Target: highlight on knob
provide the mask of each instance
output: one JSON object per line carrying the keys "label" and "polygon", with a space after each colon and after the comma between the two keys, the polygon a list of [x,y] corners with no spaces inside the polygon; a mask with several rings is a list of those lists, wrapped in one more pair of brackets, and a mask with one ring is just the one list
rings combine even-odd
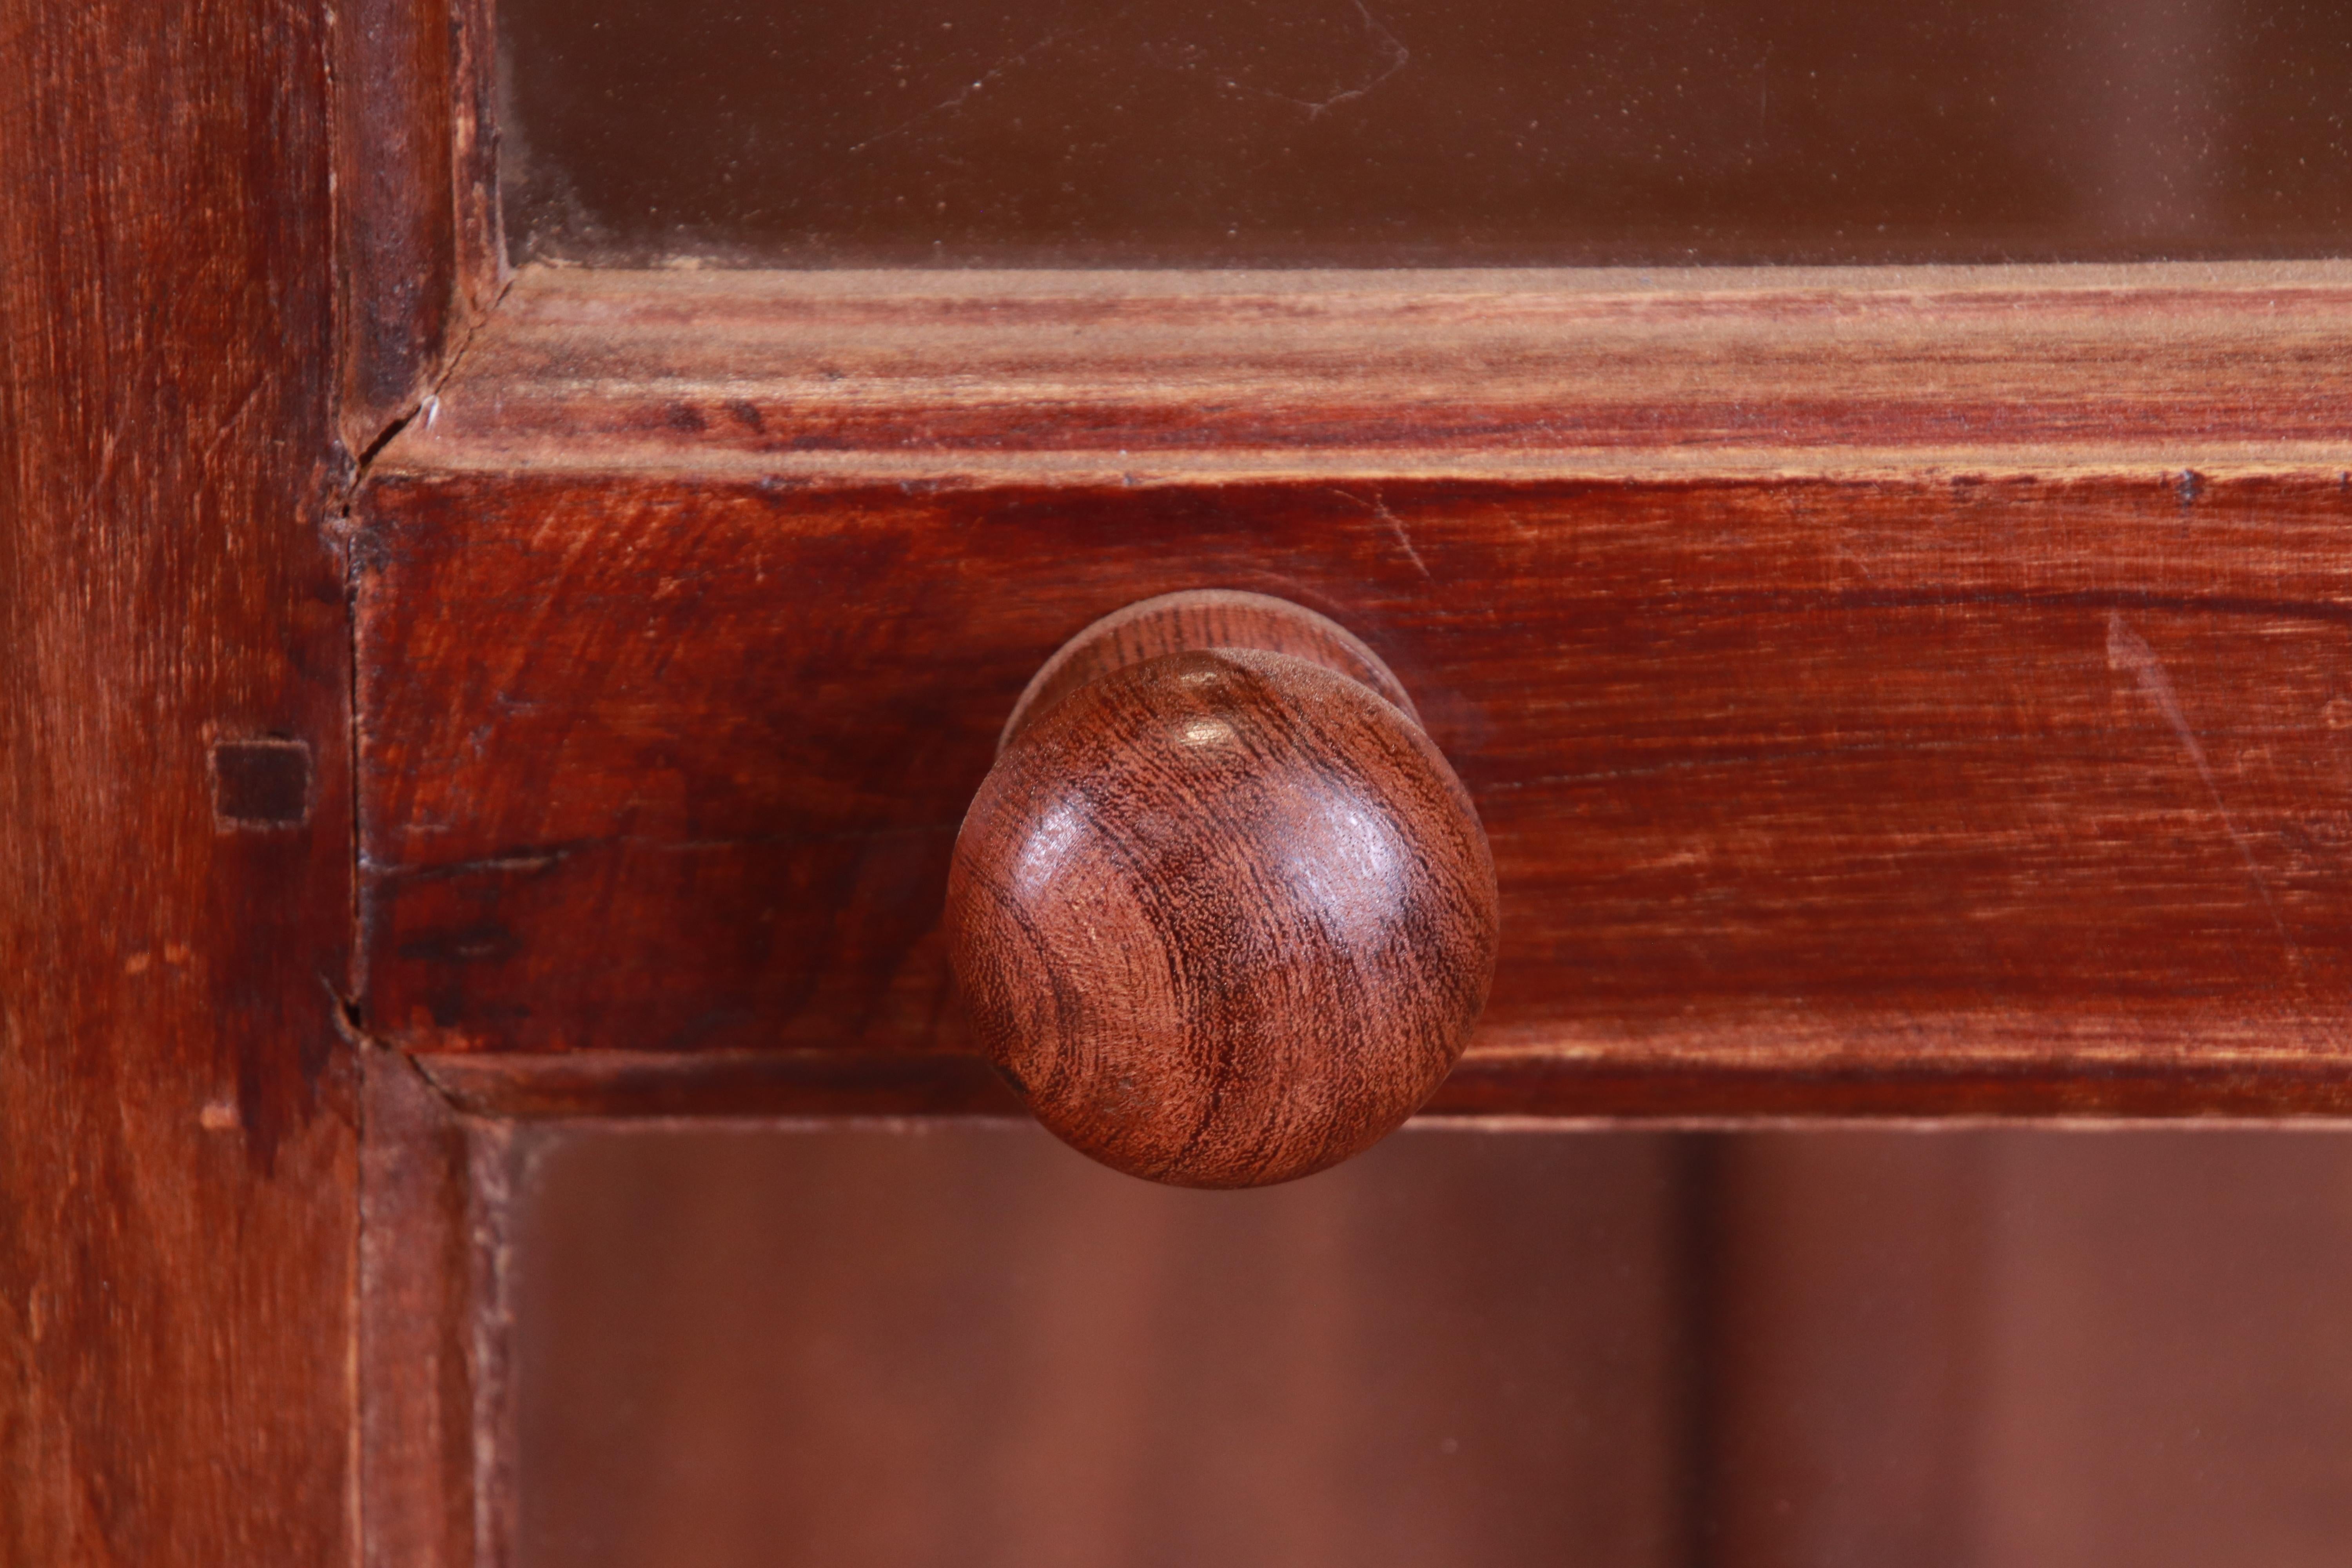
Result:
{"label": "highlight on knob", "polygon": [[1385,666],[1344,629],[1298,606],[1260,595],[1198,592],[1144,602],[1084,630],[1039,671],[964,822],[951,863],[946,916],[954,964],[976,1039],[1045,1125],[1087,1155],[1139,1176],[1188,1186],[1249,1186],[1300,1177],[1361,1152],[1423,1105],[1456,1060],[1485,1000],[1496,958],[1496,896],[1492,859],[1471,802]]}

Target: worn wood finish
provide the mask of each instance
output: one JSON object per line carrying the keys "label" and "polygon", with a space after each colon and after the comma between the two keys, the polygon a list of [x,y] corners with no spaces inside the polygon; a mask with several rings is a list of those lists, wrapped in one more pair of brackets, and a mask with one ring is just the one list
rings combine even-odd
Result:
{"label": "worn wood finish", "polygon": [[509,1219],[522,1164],[529,1157],[507,1118],[472,1115],[405,1054],[372,1046],[362,1051],[363,1133],[359,1202],[354,1504],[362,1568],[501,1568],[514,1560],[517,1391],[513,1376],[515,1273]]}
{"label": "worn wood finish", "polygon": [[2352,264],[2318,262],[2186,266],[1307,272],[635,272],[535,268],[520,276],[428,426],[412,429],[386,467],[414,472],[536,468],[793,481],[819,476],[931,481],[976,474],[1134,483],[1287,473],[1338,484],[1412,474],[1628,476],[2155,474],[2287,466],[2334,475],[2347,467],[2344,340],[2352,310]]}
{"label": "worn wood finish", "polygon": [[505,279],[496,177],[492,26],[488,0],[345,0],[332,14],[338,285],[341,321],[338,429],[348,453],[365,454],[391,426],[413,414],[473,327],[486,316]]}
{"label": "worn wood finish", "polygon": [[[1090,1156],[1131,1173],[1185,1186],[1262,1186],[1325,1169],[1385,1136],[1425,1101],[1459,1056],[1492,981],[1496,919],[1493,860],[1462,785],[1417,722],[1348,670],[1376,659],[1332,637],[1323,619],[1269,597],[1169,595],[1087,629],[1039,672],[961,827],[949,871],[944,919],[951,962],[977,1043],[1047,1127]],[[1072,689],[1071,672],[1099,671]]]}
{"label": "worn wood finish", "polygon": [[27,1565],[351,1562],[357,1101],[335,994],[349,983],[352,882],[345,580],[323,530],[340,501],[331,416],[335,349],[325,14],[313,4],[103,0],[65,7],[10,7],[0,66],[0,1562]]}
{"label": "worn wood finish", "polygon": [[585,1118],[753,1118],[774,1121],[967,1118],[1024,1119],[1028,1113],[1005,1082],[982,1058],[960,1052],[873,1051],[803,1048],[788,1050],[710,1050],[691,1053],[586,1051],[523,1056],[498,1053],[425,1054],[412,1058],[452,1104],[471,1116],[506,1120]]}
{"label": "worn wood finish", "polygon": [[2345,1027],[2352,926],[2342,919],[2352,511],[2352,291],[2340,267],[1773,278],[1419,280],[1420,294],[1336,280],[524,277],[440,405],[385,450],[365,498],[360,634],[369,1017],[406,1047],[438,1052],[965,1048],[936,921],[955,828],[1024,682],[1073,632],[1138,597],[1204,584],[1279,594],[1350,626],[1401,676],[1487,826],[1500,877],[1504,933],[1486,1019],[1439,1106],[1496,1114],[2271,1113],[2352,1109]]}
{"label": "worn wood finish", "polygon": [[476,1215],[473,1211],[469,1164],[481,1125],[459,1115],[410,1060],[397,1052],[373,1048],[363,1055],[358,1300],[359,1505],[364,1568],[473,1568],[483,1500],[477,1498],[477,1390],[486,1368],[478,1330]]}

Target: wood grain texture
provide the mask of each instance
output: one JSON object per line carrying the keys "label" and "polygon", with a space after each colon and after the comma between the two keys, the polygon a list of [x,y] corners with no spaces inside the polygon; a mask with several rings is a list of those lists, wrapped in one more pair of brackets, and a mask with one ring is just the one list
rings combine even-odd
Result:
{"label": "wood grain texture", "polygon": [[1376,475],[1679,475],[2139,472],[2291,464],[2335,474],[2346,467],[2343,339],[2352,310],[2352,265],[2318,262],[2092,267],[1269,272],[643,272],[532,268],[521,273],[429,428],[411,429],[387,464],[418,471],[540,468],[799,479],[818,476],[927,479],[982,473],[1132,480],[1316,472],[1341,484]]}
{"label": "wood grain texture", "polygon": [[367,452],[394,424],[413,414],[466,337],[495,303],[505,273],[497,194],[492,23],[487,0],[348,0],[332,12],[338,283],[342,342],[338,407],[339,437],[354,458]]}
{"label": "wood grain texture", "polygon": [[758,1119],[768,1121],[851,1121],[960,1118],[1028,1120],[1028,1111],[984,1058],[961,1052],[805,1049],[710,1050],[691,1053],[592,1050],[527,1056],[499,1053],[427,1054],[411,1058],[448,1101],[468,1115],[502,1120],[557,1120],[572,1118]]}
{"label": "wood grain texture", "polygon": [[[2199,1036],[2148,1033],[2118,1048],[2060,1054],[2023,1029],[2033,1022],[1960,1018],[1906,1052],[1846,1050],[1791,1030],[1767,1050],[1716,1026],[1618,1051],[1473,1043],[1423,1110],[1422,1119],[1467,1120],[1502,1128],[1524,1118],[1601,1123],[1628,1120],[1697,1130],[1835,1119],[2069,1118],[2087,1122],[2199,1115],[2210,1121],[2259,1123],[2287,1117],[2352,1119],[2352,1089],[2339,1063],[2318,1052],[2201,1050]],[[440,1089],[470,1114],[505,1119],[618,1118],[823,1120],[1003,1119],[1025,1117],[1023,1104],[982,1058],[959,1050],[832,1047],[439,1053],[415,1058]]]}
{"label": "wood grain texture", "polygon": [[1148,595],[1209,584],[1286,596],[1346,624],[1401,676],[1486,823],[1502,886],[1503,939],[1486,1020],[1436,1108],[1561,1114],[2280,1113],[2352,1110],[2352,923],[2342,919],[2351,638],[2351,295],[2340,267],[1688,278],[1496,278],[1398,288],[1343,280],[523,277],[440,405],[387,448],[365,496],[360,605],[363,879],[372,1021],[426,1052],[964,1048],[936,921],[956,824],[1024,684],[1057,646],[1097,616]]}
{"label": "wood grain texture", "polygon": [[509,1121],[467,1114],[408,1056],[371,1045],[362,1052],[364,1139],[362,1154],[355,1378],[357,1485],[352,1495],[362,1568],[503,1568],[513,1562],[516,1498],[514,1273],[509,1218],[523,1152]]}
{"label": "wood grain texture", "polygon": [[[1379,661],[1329,636],[1323,618],[1265,596],[1177,593],[1087,627],[1039,672],[961,826],[950,868],[944,917],[950,958],[975,1040],[1048,1129],[1092,1157],[1133,1174],[1184,1186],[1254,1186],[1302,1177],[1362,1151],[1421,1107],[1458,1058],[1492,982],[1496,921],[1494,865],[1475,812],[1445,760],[1408,714],[1346,670]],[[1093,667],[1100,673],[1072,689],[1059,677]],[[1310,648],[1320,659],[1270,650],[1268,645]]]}
{"label": "wood grain texture", "polygon": [[476,1227],[469,1188],[471,1152],[481,1125],[459,1114],[407,1058],[376,1048],[362,1057],[362,1144],[361,1167],[358,1305],[359,1506],[363,1568],[476,1568],[477,1373],[481,1359],[476,1338]]}
{"label": "wood grain texture", "polygon": [[1000,754],[1029,721],[1083,687],[1117,669],[1167,654],[1223,647],[1243,647],[1294,656],[1333,670],[1364,685],[1419,725],[1420,716],[1400,681],[1361,640],[1328,618],[1273,596],[1205,588],[1160,595],[1118,609],[1078,632],[1046,661],[1016,700],[999,745]]}
{"label": "wood grain texture", "polygon": [[471,1552],[464,1560],[473,1568],[509,1568],[517,1561],[516,1532],[521,1500],[518,1491],[520,1395],[515,1374],[519,1351],[516,1315],[517,1276],[512,1229],[517,1185],[526,1168],[530,1150],[509,1123],[475,1121],[467,1128],[466,1156],[467,1237],[471,1247],[463,1289],[469,1310],[467,1363],[472,1400]]}
{"label": "wood grain texture", "polygon": [[[0,1562],[26,1565],[351,1562],[357,1095],[335,998],[350,970],[349,626],[341,562],[321,531],[334,506],[334,308],[325,16],[312,4],[100,2],[67,7],[10,7],[0,70]],[[244,793],[223,750],[257,763]]]}

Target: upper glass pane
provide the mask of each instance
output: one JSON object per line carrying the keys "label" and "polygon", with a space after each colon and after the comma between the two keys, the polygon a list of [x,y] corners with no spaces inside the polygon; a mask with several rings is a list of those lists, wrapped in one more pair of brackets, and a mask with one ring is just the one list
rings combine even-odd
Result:
{"label": "upper glass pane", "polygon": [[509,240],[517,256],[632,265],[688,257],[751,265],[1514,265],[2105,260],[2341,254],[2352,235],[2352,6],[2335,0],[1292,0],[1288,3],[833,0],[504,0],[506,98],[501,124]]}

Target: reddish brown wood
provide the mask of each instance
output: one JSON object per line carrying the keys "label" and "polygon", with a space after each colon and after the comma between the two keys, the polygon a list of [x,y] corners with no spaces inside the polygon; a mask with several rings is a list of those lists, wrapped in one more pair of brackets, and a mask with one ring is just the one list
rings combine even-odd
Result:
{"label": "reddish brown wood", "polygon": [[362,455],[394,424],[414,413],[474,326],[488,313],[504,282],[491,110],[494,84],[492,23],[487,0],[346,0],[332,13],[338,284],[341,325],[339,432],[350,454]]}
{"label": "reddish brown wood", "polygon": [[[2135,1036],[2123,1045],[2059,1056],[2039,1037],[2004,1038],[1985,1020],[1954,1020],[1911,1054],[1811,1051],[1800,1036],[1769,1051],[1709,1037],[1653,1042],[1642,1052],[1471,1046],[1422,1111],[1423,1118],[1472,1119],[1500,1127],[1517,1119],[1631,1121],[1698,1128],[1829,1118],[2076,1117],[2087,1119],[2352,1117],[2352,1079],[2339,1061],[2306,1051],[2200,1049],[2200,1037]],[[802,1049],[436,1054],[417,1058],[451,1100],[474,1115],[503,1118],[1001,1118],[1025,1115],[1019,1100],[982,1058],[957,1050]]]}
{"label": "reddish brown wood", "polygon": [[373,1049],[363,1056],[358,1324],[359,1513],[365,1568],[471,1568],[476,1563],[477,1373],[476,1241],[468,1160],[480,1126],[458,1115],[406,1057]]}
{"label": "reddish brown wood", "polygon": [[1089,626],[1046,664],[1015,709],[1002,751],[961,825],[949,874],[944,922],[960,992],[977,1042],[1046,1127],[1092,1157],[1136,1175],[1191,1186],[1263,1186],[1326,1169],[1383,1137],[1426,1100],[1459,1056],[1492,981],[1496,921],[1493,859],[1461,784],[1406,709],[1379,694],[1398,685],[1374,657],[1322,617],[1267,596],[1192,592],[1149,600]]}
{"label": "reddish brown wood", "polygon": [[1024,1120],[1028,1113],[1003,1079],[980,1057],[960,1053],[802,1049],[680,1053],[578,1052],[527,1056],[484,1053],[427,1055],[412,1058],[454,1106],[473,1116],[496,1119],[630,1118],[751,1118],[782,1121],[972,1117]]}
{"label": "reddish brown wood", "polygon": [[515,1383],[514,1272],[509,1220],[517,1185],[534,1147],[509,1121],[465,1114],[410,1058],[372,1047],[362,1052],[364,1133],[360,1194],[355,1510],[364,1568],[499,1568],[515,1562],[517,1388]]}
{"label": "reddish brown wood", "polygon": [[370,1017],[402,1045],[435,1052],[965,1047],[936,922],[955,826],[1024,682],[1073,632],[1139,596],[1207,583],[1282,595],[1353,627],[1403,679],[1486,824],[1500,876],[1504,932],[1487,1017],[1442,1107],[1568,1114],[2311,1111],[2352,1108],[2352,923],[2341,919],[2352,495],[2336,455],[2352,449],[2352,295],[2336,268],[1847,277],[1846,280],[1475,280],[1384,295],[1364,281],[524,278],[441,405],[387,449],[366,497],[360,675]]}
{"label": "reddish brown wood", "polygon": [[0,58],[0,1562],[19,1565],[352,1562],[357,1103],[335,993],[348,984],[352,904],[346,581],[323,529],[339,503],[332,417],[335,341],[325,15],[318,5],[103,0],[61,8],[10,8]]}
{"label": "reddish brown wood", "polygon": [[2338,262],[2120,267],[1258,272],[618,271],[536,268],[520,275],[427,427],[412,428],[387,466],[415,473],[531,468],[746,479],[1165,482],[1293,473],[1367,495],[1365,480],[1413,475],[1726,479],[1767,474],[1952,478],[2294,468],[2333,476],[2346,466],[2343,339],[2352,312],[2352,268]]}
{"label": "reddish brown wood", "polygon": [[512,1226],[519,1183],[526,1174],[535,1142],[506,1122],[476,1122],[467,1129],[466,1176],[467,1237],[472,1247],[463,1289],[470,1310],[467,1347],[472,1408],[471,1568],[505,1568],[517,1562],[520,1396],[515,1370],[520,1352],[516,1320],[517,1279]]}

